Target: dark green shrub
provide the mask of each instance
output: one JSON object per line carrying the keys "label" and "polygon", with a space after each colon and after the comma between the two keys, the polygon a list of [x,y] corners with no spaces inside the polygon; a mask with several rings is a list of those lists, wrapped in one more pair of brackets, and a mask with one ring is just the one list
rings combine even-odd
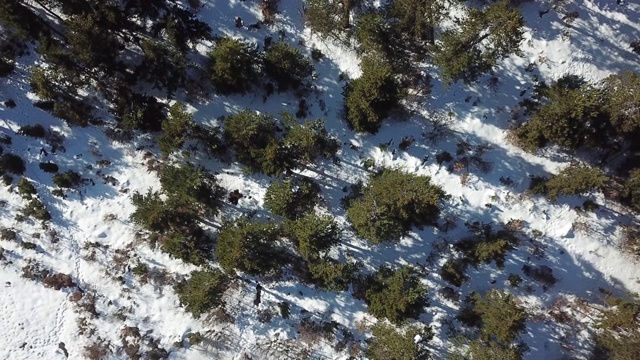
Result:
{"label": "dark green shrub", "polygon": [[253,275],[266,274],[281,269],[286,260],[286,252],[278,243],[281,231],[279,224],[272,222],[263,223],[257,222],[251,222],[244,218],[234,221],[228,221],[223,224],[218,236],[215,255],[222,268],[229,272],[236,270]]}
{"label": "dark green shrub", "polygon": [[3,183],[7,186],[11,186],[13,181],[13,177],[7,174],[2,174],[2,183]]}
{"label": "dark green shrub", "polygon": [[443,280],[455,286],[459,287],[468,281],[468,277],[465,273],[468,266],[468,263],[463,259],[450,259],[441,267],[440,274]]}
{"label": "dark green shrub", "polygon": [[180,301],[181,306],[183,306],[187,312],[191,313],[194,317],[198,318],[205,313],[212,309],[224,304],[222,296],[228,285],[229,279],[225,274],[218,270],[213,269],[204,271],[192,271],[190,278],[179,283],[175,287],[175,291]]}
{"label": "dark green shrub", "polygon": [[21,178],[19,182],[18,183],[18,191],[21,196],[26,199],[30,199],[33,195],[37,195],[37,191],[31,182],[25,178]]}
{"label": "dark green shrub", "polygon": [[23,248],[29,250],[33,250],[37,249],[37,245],[36,244],[32,242],[25,241],[20,244],[20,246]]}
{"label": "dark green shrub", "polygon": [[294,219],[302,217],[307,213],[313,210],[320,197],[320,188],[312,179],[304,177],[295,177],[288,180],[272,182],[266,192],[264,201],[266,208],[275,214],[290,219]]}
{"label": "dark green shrub", "polygon": [[227,117],[224,122],[224,135],[225,139],[233,148],[239,161],[252,171],[260,171],[262,166],[261,164],[264,157],[265,150],[268,145],[276,141],[276,127],[275,120],[270,115],[257,113],[246,110],[237,114]]}
{"label": "dark green shrub", "polygon": [[321,258],[314,258],[310,260],[307,265],[312,278],[317,286],[325,290],[338,292],[348,290],[350,284],[353,280],[357,271],[361,266],[359,263],[347,262],[342,263],[336,260],[326,257]]}
{"label": "dark green shrub", "polygon": [[624,71],[620,73],[611,75],[603,80],[603,93],[605,97],[604,105],[604,109],[610,115],[611,123],[619,133],[637,134],[640,129],[640,110],[637,105],[640,101],[640,75],[629,71]]}
{"label": "dark green shrub", "polygon": [[134,275],[140,276],[144,276],[148,275],[149,271],[149,267],[147,264],[140,262],[138,262],[131,270]]}
{"label": "dark green shrub", "polygon": [[51,219],[51,215],[47,210],[42,202],[37,198],[32,198],[27,205],[20,210],[21,215],[25,217],[32,217],[35,219],[43,221],[47,221]]}
{"label": "dark green shrub", "polygon": [[349,23],[348,9],[342,7],[347,3],[343,1],[308,0],[305,9],[305,19],[312,32],[324,39],[331,38],[337,40],[342,40],[345,34],[345,30]]}
{"label": "dark green shrub", "polygon": [[351,81],[345,87],[343,93],[345,99],[346,117],[350,125],[355,131],[362,132],[376,133],[380,127],[382,120],[388,116],[391,110],[398,107],[402,97],[402,93],[398,83],[394,77],[394,73],[392,67],[383,59],[377,56],[367,56],[362,59],[362,75],[357,79]]}
{"label": "dark green shrub", "polygon": [[465,83],[475,82],[480,76],[490,71],[497,65],[498,61],[511,55],[520,53],[520,44],[523,38],[524,30],[524,21],[518,8],[511,7],[508,1],[500,1],[480,9],[470,8],[463,20],[457,22],[457,28],[446,30],[442,33],[440,45],[433,55],[433,62],[442,69],[442,76],[445,83],[452,83],[462,79]]}
{"label": "dark green shrub", "polygon": [[525,275],[538,282],[543,285],[543,290],[545,291],[554,285],[558,281],[553,274],[553,269],[545,265],[536,266],[532,266],[525,264],[522,268]]}
{"label": "dark green shrub", "polygon": [[316,62],[320,61],[324,56],[324,55],[320,50],[316,48],[312,48],[311,53],[311,58]]}
{"label": "dark green shrub", "polygon": [[264,60],[264,70],[265,74],[275,81],[280,92],[290,89],[297,89],[313,74],[313,67],[309,61],[300,50],[283,42],[277,42],[270,47],[265,53]]}
{"label": "dark green shrub", "polygon": [[338,226],[331,216],[319,216],[313,213],[308,213],[294,221],[290,221],[286,223],[286,231],[297,246],[300,253],[306,260],[315,259],[321,257],[332,247],[340,242],[340,231]]}
{"label": "dark green shrub", "polygon": [[197,224],[191,224],[190,225],[171,229],[168,234],[161,236],[161,250],[174,258],[179,259],[192,264],[199,265],[203,264],[207,259],[211,258],[212,246],[214,242]]}
{"label": "dark green shrub", "polygon": [[249,91],[257,81],[258,77],[257,60],[259,59],[256,51],[249,45],[238,40],[224,37],[216,41],[215,48],[209,53],[211,78],[216,90],[222,94],[227,95],[235,93],[245,93]]}
{"label": "dark green shrub", "polygon": [[594,147],[603,144],[606,140],[608,122],[603,113],[601,91],[586,83],[582,79],[568,75],[561,78],[549,86],[544,85],[537,87],[535,97],[540,100],[528,110],[532,115],[529,120],[516,130],[515,134],[518,140],[519,145],[529,151],[533,151],[546,145],[550,142],[567,149],[576,149],[583,146]]}
{"label": "dark green shrub", "polygon": [[183,104],[178,102],[177,102],[169,108],[169,116],[166,120],[162,121],[161,126],[163,133],[158,139],[158,145],[164,157],[168,156],[175,151],[179,150],[186,141],[192,136],[192,132],[195,126],[195,123],[191,114],[187,112]]}
{"label": "dark green shrub", "polygon": [[10,153],[5,153],[0,158],[0,173],[4,173],[6,172],[11,173],[17,175],[22,175],[26,170],[25,162],[21,157]]}
{"label": "dark green shrub", "polygon": [[63,173],[60,173],[53,175],[53,182],[58,186],[62,188],[75,188],[79,187],[82,183],[82,178],[79,173],[70,170]]}
{"label": "dark green shrub", "polygon": [[439,204],[446,196],[445,192],[438,186],[432,184],[429,177],[405,173],[396,169],[383,169],[380,173],[370,175],[368,185],[362,189],[362,196],[349,202],[347,213],[349,219],[360,236],[375,243],[398,240],[402,236],[415,227],[422,229],[426,226],[432,226],[436,225],[440,212]]}
{"label": "dark green shrub", "polygon": [[[399,331],[394,327],[383,322],[379,322],[371,329],[373,337],[371,342],[366,352],[366,356],[372,360],[406,360],[425,359],[429,358],[424,344],[433,338],[433,333],[430,327],[414,325],[405,327]],[[422,340],[418,342],[415,340],[418,336]]]}
{"label": "dark green shrub", "polygon": [[50,162],[42,162],[40,163],[39,164],[39,168],[43,171],[47,173],[56,173],[60,170],[59,169],[58,165],[55,164]]}
{"label": "dark green shrub", "polygon": [[215,177],[201,168],[197,168],[190,164],[184,164],[178,167],[174,166],[167,166],[162,173],[160,177],[160,182],[165,193],[167,194],[170,205],[175,207],[194,208],[196,213],[204,213],[209,216],[216,214],[220,205],[220,201],[222,196],[222,189],[218,186]]}
{"label": "dark green shrub", "polygon": [[427,304],[426,296],[427,292],[427,288],[422,284],[419,277],[410,266],[404,266],[396,270],[389,269],[384,267],[372,276],[370,285],[365,294],[370,313],[380,319],[385,318],[394,323],[399,323],[409,318],[417,318]]}
{"label": "dark green shrub", "polygon": [[640,212],[640,168],[632,170],[624,183],[623,188],[621,195],[621,199],[623,203],[631,207],[635,212]]}
{"label": "dark green shrub", "polygon": [[512,296],[500,291],[493,290],[480,297],[477,293],[474,299],[474,310],[481,318],[481,338],[486,339],[494,337],[499,341],[507,343],[515,340],[517,336],[525,331],[525,323],[527,316],[526,312],[521,306],[517,305]]}
{"label": "dark green shrub", "polygon": [[582,206],[583,210],[589,212],[595,212],[598,208],[599,210],[600,205],[595,202],[591,200],[585,200]]}
{"label": "dark green shrub", "polygon": [[126,130],[139,130],[146,132],[160,131],[162,122],[166,120],[165,109],[165,105],[159,102],[155,97],[126,91],[117,96],[114,101],[113,114],[119,122],[121,127]]}
{"label": "dark green shrub", "polygon": [[601,190],[609,180],[600,169],[594,167],[590,167],[586,165],[579,164],[577,165],[571,165],[565,168],[559,173],[546,181],[533,184],[531,191],[534,193],[543,194],[551,200],[555,201],[559,196],[578,195],[583,195],[596,190]]}
{"label": "dark green shrub", "polygon": [[17,240],[17,232],[12,229],[5,228],[1,228],[3,229],[0,229],[0,239],[7,241],[12,241]]}
{"label": "dark green shrub", "polygon": [[629,298],[620,298],[612,296],[610,292],[604,291],[605,297],[604,301],[606,308],[598,319],[596,326],[599,330],[596,334],[595,340],[596,344],[596,353],[599,359],[624,360],[636,359],[640,348],[640,323],[639,319],[640,311],[640,303],[636,294]]}
{"label": "dark green shrub", "polygon": [[25,125],[19,128],[18,134],[31,137],[39,138],[43,138],[46,134],[45,128],[41,125],[37,124],[32,126],[30,125]]}
{"label": "dark green shrub", "polygon": [[161,198],[159,192],[149,189],[147,194],[141,194],[136,191],[132,197],[132,202],[136,209],[131,215],[130,218],[134,223],[150,231],[155,231],[162,232],[168,229],[173,217],[172,209],[169,208]]}
{"label": "dark green shrub", "polygon": [[517,287],[521,284],[523,280],[519,275],[515,274],[509,274],[508,279],[510,286],[515,287]]}
{"label": "dark green shrub", "polygon": [[304,165],[311,164],[319,158],[329,159],[334,158],[340,146],[338,141],[329,135],[324,126],[324,120],[319,119],[311,121],[306,121],[300,125],[290,114],[285,114],[284,122],[285,128],[285,134],[282,140],[282,147],[288,149],[287,153],[296,163]]}
{"label": "dark green shrub", "polygon": [[465,254],[465,259],[476,267],[483,263],[487,264],[494,261],[499,269],[504,269],[505,256],[515,247],[517,240],[513,234],[506,230],[494,231],[492,224],[487,224],[475,222],[468,225],[469,229],[474,235],[459,241],[455,244],[456,248]]}

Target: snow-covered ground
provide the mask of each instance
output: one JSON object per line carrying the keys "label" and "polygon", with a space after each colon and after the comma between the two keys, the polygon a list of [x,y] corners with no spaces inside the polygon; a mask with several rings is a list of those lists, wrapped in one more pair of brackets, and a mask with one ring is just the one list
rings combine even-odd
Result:
{"label": "snow-covered ground", "polygon": [[[525,359],[560,358],[563,354],[585,359],[589,348],[589,318],[581,308],[581,299],[597,303],[599,286],[617,292],[640,292],[640,266],[624,256],[617,247],[620,226],[629,222],[631,214],[595,193],[588,197],[602,206],[593,213],[576,212],[586,197],[568,197],[552,203],[543,198],[524,194],[531,175],[553,174],[571,161],[570,156],[550,150],[534,156],[515,147],[505,139],[511,116],[522,96],[529,96],[536,77],[548,81],[569,73],[594,81],[624,69],[638,69],[640,57],[630,51],[629,44],[640,32],[640,5],[630,2],[620,6],[613,1],[524,2],[521,6],[527,25],[522,57],[513,56],[501,63],[496,73],[500,81],[496,89],[489,88],[487,76],[473,86],[454,85],[445,90],[436,80],[429,98],[414,97],[409,105],[415,112],[407,122],[386,121],[377,135],[353,134],[341,118],[342,103],[340,71],[356,78],[360,72],[354,51],[317,40],[303,27],[300,2],[280,0],[280,13],[275,28],[250,31],[233,27],[233,16],[241,16],[248,25],[261,17],[255,1],[207,1],[200,15],[217,33],[262,42],[263,36],[285,29],[289,43],[318,47],[326,56],[316,67],[318,92],[310,100],[310,117],[326,117],[328,130],[343,143],[339,166],[327,162],[317,171],[307,171],[322,187],[326,205],[346,230],[339,255],[350,254],[371,269],[383,264],[423,264],[430,273],[423,279],[429,288],[430,305],[420,320],[433,326],[437,336],[429,343],[436,358],[443,358],[448,350],[446,321],[459,307],[437,294],[446,285],[437,273],[445,259],[429,257],[435,251],[447,251],[447,244],[468,235],[463,222],[483,221],[501,224],[517,218],[524,222],[524,232],[533,238],[508,255],[504,271],[488,265],[469,270],[470,281],[461,288],[461,293],[499,288],[513,292],[531,314],[523,340],[530,346]],[[14,139],[10,149],[28,161],[26,177],[32,180],[53,218],[46,230],[39,223],[15,221],[16,211],[26,203],[15,190],[0,186],[0,227],[16,229],[20,241],[0,241],[5,259],[0,259],[0,359],[48,359],[83,358],[86,345],[103,344],[113,351],[109,358],[127,358],[121,347],[124,327],[138,327],[145,348],[151,349],[154,341],[169,352],[170,359],[242,359],[245,354],[254,359],[280,359],[308,354],[315,359],[345,359],[349,351],[335,351],[333,343],[323,339],[312,347],[298,341],[295,324],[304,318],[337,322],[339,328],[353,332],[357,342],[366,339],[369,333],[358,331],[373,318],[367,315],[366,305],[346,292],[335,294],[306,287],[294,279],[262,283],[264,290],[260,308],[253,307],[254,281],[240,281],[227,293],[227,308],[234,321],[226,322],[205,317],[195,320],[180,307],[171,285],[196,267],[174,260],[136,239],[136,229],[128,219],[134,208],[129,198],[133,192],[160,187],[156,174],[147,170],[145,155],[152,141],[142,138],[134,144],[116,144],[96,128],[71,128],[32,105],[27,69],[31,62],[26,57],[12,77],[0,81],[0,100],[14,99],[16,108],[0,107],[0,131]],[[456,220],[458,227],[446,233],[431,228],[413,233],[398,243],[375,246],[356,238],[348,228],[345,213],[339,204],[344,187],[366,178],[363,161],[372,158],[377,166],[399,166],[410,172],[428,175],[451,195],[443,214]],[[220,173],[221,185],[229,191],[239,189],[244,195],[237,206],[225,205],[222,217],[263,209],[263,199],[270,177],[243,174],[240,167],[201,159],[212,170]],[[207,103],[190,103],[197,122],[209,122],[245,107],[275,114],[285,110],[294,112],[298,104],[292,96],[275,94],[264,103],[261,96],[214,97]],[[462,185],[461,175],[436,164],[435,155],[444,150],[455,154],[456,144],[463,140],[472,145],[489,144],[485,157],[493,166],[488,174],[473,170]],[[38,169],[37,163],[48,158],[65,170],[74,170],[96,183],[67,194],[66,201],[52,195],[52,178]],[[59,273],[69,274],[85,293],[81,300],[70,290],[57,291],[20,276],[30,260]],[[548,265],[560,281],[546,291],[523,276],[528,287],[510,288],[506,279],[510,273],[521,274],[524,264]],[[21,125],[36,123],[48,126],[64,136],[64,151],[42,156],[43,141],[15,134]],[[422,136],[431,129],[429,119],[435,111],[452,118],[451,134],[435,144]],[[269,309],[276,313],[278,301],[291,304],[291,317],[286,320],[277,315],[269,323],[258,320]],[[559,308],[575,316],[572,324],[557,323],[550,314]],[[152,272],[145,282],[129,270],[140,262],[147,264]],[[206,341],[196,346],[187,345],[186,337],[195,331],[205,335]],[[397,147],[404,136],[412,136],[417,140],[404,152]],[[85,310],[93,292],[95,296],[95,317]],[[575,10],[580,15],[568,24],[561,18]],[[37,244],[36,250],[21,248],[23,240]],[[109,166],[96,166],[98,160],[110,160]],[[111,184],[102,179],[110,175],[118,182]],[[512,185],[504,185],[500,178],[511,178]],[[319,107],[320,99],[327,105],[325,111]],[[535,63],[530,72],[524,68]]]}

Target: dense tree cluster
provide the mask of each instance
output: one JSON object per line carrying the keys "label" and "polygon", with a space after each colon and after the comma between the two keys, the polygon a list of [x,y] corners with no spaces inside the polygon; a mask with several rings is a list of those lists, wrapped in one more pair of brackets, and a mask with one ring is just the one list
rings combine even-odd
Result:
{"label": "dense tree cluster", "polygon": [[278,175],[289,172],[296,168],[305,166],[320,158],[334,158],[339,147],[337,141],[327,133],[322,120],[307,121],[299,124],[291,115],[285,113],[283,122],[284,132],[281,136],[277,134],[278,124],[275,118],[267,114],[260,114],[248,111],[243,111],[225,118],[224,135],[227,142],[235,151],[237,159],[251,172],[262,172],[269,175]]}

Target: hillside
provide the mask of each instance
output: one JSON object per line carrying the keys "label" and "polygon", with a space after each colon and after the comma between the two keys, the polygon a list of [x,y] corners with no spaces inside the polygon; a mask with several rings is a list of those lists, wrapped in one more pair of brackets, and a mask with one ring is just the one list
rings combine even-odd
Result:
{"label": "hillside", "polygon": [[[640,359],[640,225],[640,151],[637,140],[640,133],[640,4],[631,2],[577,1],[448,2],[417,37],[401,26],[417,27],[419,16],[406,21],[388,1],[354,1],[344,20],[346,1],[251,0],[151,1],[9,1],[0,6],[0,274],[0,359],[8,359],[554,359]],[[320,14],[339,9],[328,26],[312,10],[319,4],[329,4]],[[417,4],[423,1],[395,0],[400,4]],[[477,68],[458,67],[467,60]]]}

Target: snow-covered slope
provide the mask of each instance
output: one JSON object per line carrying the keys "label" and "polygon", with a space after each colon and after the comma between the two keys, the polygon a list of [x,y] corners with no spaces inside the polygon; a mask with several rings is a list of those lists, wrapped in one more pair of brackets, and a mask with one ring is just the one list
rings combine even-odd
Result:
{"label": "snow-covered slope", "polygon": [[[205,1],[201,16],[217,33],[261,42],[264,36],[284,29],[287,42],[320,49],[326,56],[316,67],[318,88],[311,101],[310,117],[326,117],[328,130],[343,143],[339,165],[324,163],[319,171],[306,171],[321,184],[328,209],[346,230],[339,253],[362,260],[370,270],[382,264],[421,264],[427,271],[424,280],[430,290],[430,305],[420,320],[433,326],[437,337],[429,343],[436,358],[443,358],[449,349],[446,321],[459,307],[437,293],[445,284],[437,273],[444,260],[431,254],[449,250],[450,243],[466,235],[465,221],[504,223],[519,218],[531,240],[509,254],[503,271],[484,265],[469,272],[471,279],[460,291],[507,288],[532,312],[523,339],[530,348],[525,359],[560,358],[563,354],[585,359],[589,346],[588,316],[581,314],[581,299],[597,302],[598,288],[640,292],[640,266],[624,256],[618,249],[619,226],[629,222],[630,214],[596,194],[589,197],[603,206],[591,214],[574,210],[585,198],[564,198],[555,203],[525,194],[530,176],[555,173],[572,159],[550,150],[534,156],[517,148],[506,141],[506,129],[522,95],[530,93],[536,77],[550,81],[570,72],[594,81],[624,69],[637,69],[640,59],[630,51],[629,42],[640,33],[640,4],[597,1],[525,2],[521,6],[527,25],[522,57],[513,56],[500,64],[497,74],[500,83],[493,90],[485,77],[473,86],[454,85],[445,89],[436,80],[430,97],[412,97],[408,106],[415,111],[407,122],[387,121],[376,135],[353,134],[341,119],[343,83],[337,80],[341,71],[355,78],[360,72],[356,54],[349,49],[320,41],[304,28],[299,1],[280,1],[280,13],[275,28],[250,31],[233,27],[233,16],[241,16],[248,24],[261,17],[255,1]],[[366,305],[346,292],[337,294],[310,289],[293,279],[264,283],[263,301],[258,308],[253,306],[254,281],[238,281],[227,294],[228,322],[220,315],[195,320],[181,308],[171,286],[194,268],[136,241],[136,229],[128,219],[133,209],[130,193],[160,187],[155,173],[147,171],[145,154],[153,142],[142,137],[133,144],[119,144],[106,137],[99,128],[71,128],[32,105],[27,71],[32,61],[23,57],[14,76],[0,81],[0,100],[14,99],[16,108],[0,107],[0,132],[12,136],[11,150],[29,161],[25,176],[32,180],[53,217],[47,229],[34,222],[18,222],[14,217],[25,202],[15,190],[0,186],[0,227],[15,229],[19,241],[0,241],[4,258],[0,257],[0,359],[45,359],[84,358],[85,346],[109,348],[108,358],[126,358],[122,340],[143,342],[142,348],[164,347],[172,359],[242,359],[245,354],[254,359],[294,358],[306,354],[315,359],[343,359],[349,357],[349,350],[336,350],[333,342],[322,338],[313,345],[297,340],[296,324],[303,318],[336,322],[339,328],[352,332],[357,343],[370,335],[359,330],[374,319],[367,315]],[[444,209],[445,216],[456,220],[458,227],[446,233],[431,228],[414,233],[395,244],[373,246],[352,234],[339,203],[344,187],[366,178],[363,161],[372,158],[377,166],[398,166],[413,173],[429,175],[451,195]],[[265,103],[260,96],[213,97],[209,102],[189,103],[198,122],[209,122],[246,107],[276,114],[284,110],[295,111],[298,102],[287,94],[271,96]],[[269,177],[244,174],[239,166],[203,160],[211,170],[220,172],[221,185],[230,191],[239,189],[244,195],[237,206],[225,205],[223,218],[263,208],[263,198]],[[472,145],[491,145],[484,158],[491,163],[491,172],[472,171],[463,182],[459,173],[452,173],[435,162],[435,154],[445,150],[455,154],[456,144],[463,140]],[[52,178],[37,168],[38,161],[54,160],[63,171],[73,169],[94,182],[62,199],[52,195]],[[34,261],[55,272],[69,274],[85,293],[81,295],[70,290],[58,291],[22,277],[23,268]],[[519,272],[524,264],[549,265],[560,281],[545,291],[537,284],[508,288],[507,276]],[[19,126],[36,122],[50,127],[63,137],[66,150],[47,155],[39,154],[45,140],[16,135]],[[433,127],[428,120],[438,112],[451,119],[451,133],[437,143],[425,138]],[[269,310],[277,314],[277,303],[285,301],[291,305],[291,317],[285,320],[276,314],[270,322],[261,321]],[[560,324],[549,314],[552,309],[561,309],[575,315],[576,323]],[[148,264],[150,275],[145,279],[133,275],[130,269],[140,263]],[[186,345],[188,334],[202,333],[206,340],[195,346]],[[408,135],[416,140],[406,151],[398,150],[398,143]],[[579,16],[569,23],[561,18],[576,10]],[[20,242],[36,243],[36,249],[25,249]],[[126,327],[139,329],[138,341],[133,330],[122,336]]]}

